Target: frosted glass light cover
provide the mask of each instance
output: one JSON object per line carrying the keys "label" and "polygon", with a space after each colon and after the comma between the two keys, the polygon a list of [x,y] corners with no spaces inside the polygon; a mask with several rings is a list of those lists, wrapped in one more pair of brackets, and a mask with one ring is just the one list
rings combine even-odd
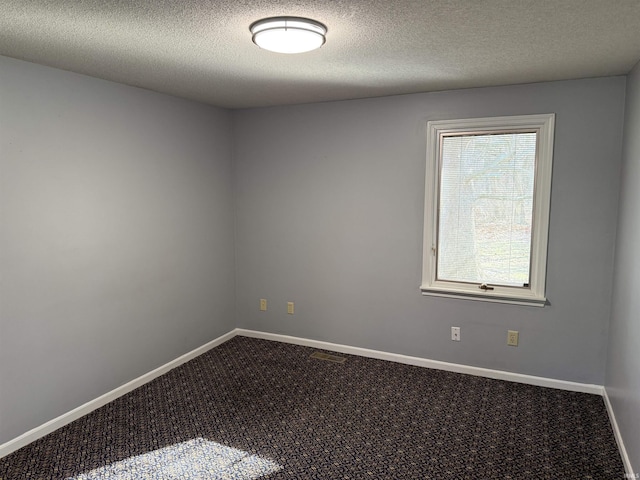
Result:
{"label": "frosted glass light cover", "polygon": [[326,27],[318,22],[311,20],[292,17],[281,17],[261,20],[251,25],[250,29],[253,35],[253,42],[261,48],[274,52],[290,54],[307,52],[321,47],[325,41]]}

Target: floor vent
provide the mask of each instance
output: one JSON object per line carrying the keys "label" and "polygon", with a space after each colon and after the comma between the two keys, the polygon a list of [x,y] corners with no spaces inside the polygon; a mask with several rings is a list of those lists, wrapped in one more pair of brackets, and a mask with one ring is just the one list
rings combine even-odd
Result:
{"label": "floor vent", "polygon": [[342,357],[322,352],[318,351],[316,351],[310,355],[310,359],[311,358],[332,362],[337,363],[343,363],[346,361],[346,357]]}

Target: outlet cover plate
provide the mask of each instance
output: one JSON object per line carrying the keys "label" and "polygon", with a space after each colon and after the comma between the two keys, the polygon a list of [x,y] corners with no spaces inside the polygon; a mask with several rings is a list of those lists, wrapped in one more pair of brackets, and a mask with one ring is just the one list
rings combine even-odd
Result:
{"label": "outlet cover plate", "polygon": [[454,341],[460,341],[460,327],[451,327],[451,340]]}

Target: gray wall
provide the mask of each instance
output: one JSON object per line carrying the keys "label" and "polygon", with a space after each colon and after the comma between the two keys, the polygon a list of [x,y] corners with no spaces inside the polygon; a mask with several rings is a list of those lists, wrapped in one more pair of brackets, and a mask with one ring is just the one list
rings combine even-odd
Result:
{"label": "gray wall", "polygon": [[6,58],[0,60],[0,444],[21,434],[183,354],[234,328],[234,267],[231,144],[231,118],[229,112],[196,103]]}
{"label": "gray wall", "polygon": [[605,385],[628,453],[635,471],[640,473],[640,323],[638,313],[640,309],[640,298],[638,284],[640,277],[640,252],[638,248],[640,244],[640,63],[635,68],[627,80],[622,176],[616,249],[613,301]]}
{"label": "gray wall", "polygon": [[[599,384],[604,382],[620,167],[625,81],[623,77],[414,95],[366,100],[229,112],[163,95],[0,57],[0,444],[118,386],[238,326],[514,372]],[[548,306],[543,309],[421,296],[420,286],[426,120],[550,112],[557,114],[548,275]],[[629,334],[634,301],[629,287],[616,290],[608,388],[621,418],[629,425],[626,436],[636,452],[631,412],[638,411],[638,389]],[[640,148],[628,133],[617,284],[632,285],[632,242],[639,231],[631,209],[640,201],[632,189],[640,180],[631,159]],[[629,130],[638,130],[638,73],[630,81]],[[520,347],[506,347],[506,329],[520,330]],[[462,326],[462,343],[449,341],[451,325]],[[258,311],[258,298],[269,299],[269,311]],[[286,301],[296,302],[296,315],[286,315]],[[233,180],[235,184],[235,244]]]}
{"label": "gray wall", "polygon": [[[625,77],[609,78],[447,92],[234,112],[236,188],[237,312],[238,326],[446,361],[579,382],[602,384],[604,380],[620,168]],[[425,161],[425,127],[428,120],[555,112],[557,116],[548,266],[547,295],[551,305],[544,308],[493,304],[467,300],[424,297],[420,294]],[[520,330],[520,347],[506,346],[507,329]],[[462,342],[450,342],[450,326],[460,326]],[[268,298],[269,311],[259,312],[259,298]],[[296,314],[286,315],[286,301],[295,301]]]}

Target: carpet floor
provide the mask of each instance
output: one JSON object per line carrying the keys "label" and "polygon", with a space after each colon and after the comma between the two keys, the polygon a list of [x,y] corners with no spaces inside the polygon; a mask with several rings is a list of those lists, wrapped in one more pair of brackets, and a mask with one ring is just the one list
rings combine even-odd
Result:
{"label": "carpet floor", "polygon": [[332,479],[623,479],[625,472],[601,396],[531,386],[341,354],[344,364],[311,357],[312,348],[244,337],[235,338],[72,423],[0,459],[0,479],[136,480],[141,479]]}

